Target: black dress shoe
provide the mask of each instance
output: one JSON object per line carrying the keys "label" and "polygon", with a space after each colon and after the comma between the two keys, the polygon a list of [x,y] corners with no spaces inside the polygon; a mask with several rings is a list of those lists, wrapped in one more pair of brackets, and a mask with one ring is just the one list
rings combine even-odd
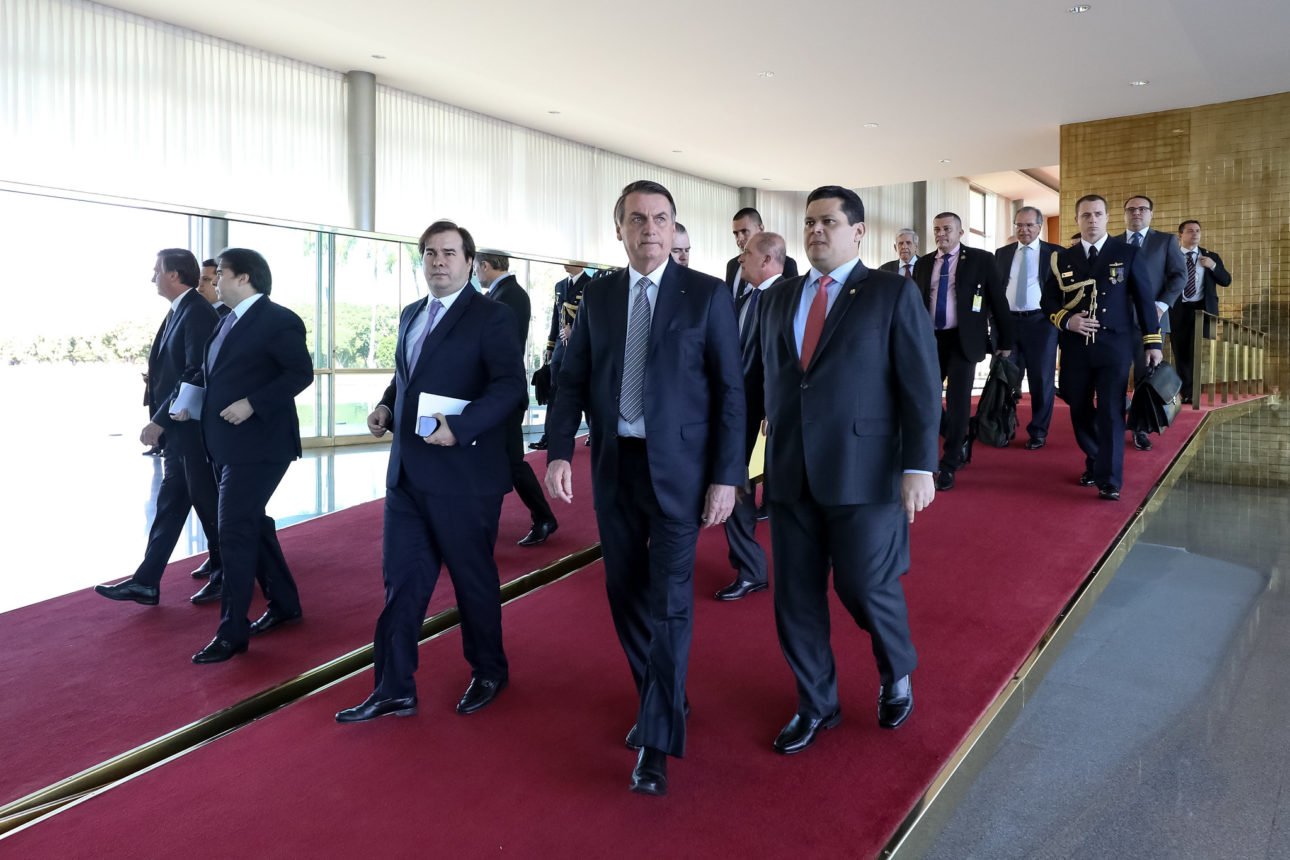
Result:
{"label": "black dress shoe", "polygon": [[947,491],[953,489],[955,485],[954,471],[942,470],[936,474],[935,483],[935,488],[940,491]]}
{"label": "black dress shoe", "polygon": [[201,589],[190,597],[190,602],[196,605],[200,605],[222,601],[222,579],[211,579],[204,584]]}
{"label": "black dress shoe", "polygon": [[197,568],[192,571],[190,575],[194,578],[199,579],[209,578],[215,571],[219,570],[219,566],[212,566],[210,559],[208,558]]}
{"label": "black dress shoe", "polygon": [[631,791],[635,793],[656,796],[665,796],[667,792],[667,755],[661,751],[648,747],[643,747],[639,751],[637,761],[631,776]]}
{"label": "black dress shoe", "polygon": [[1082,486],[1094,486],[1096,483],[1093,473],[1089,470],[1085,470],[1080,476],[1079,483]]}
{"label": "black dress shoe", "polygon": [[1120,489],[1112,484],[1104,484],[1099,489],[1099,498],[1103,500],[1116,501],[1120,501]]}
{"label": "black dress shoe", "polygon": [[715,599],[722,601],[732,601],[740,599],[756,592],[768,589],[768,582],[754,582],[741,579],[736,579],[733,583],[721,589],[715,593]]}
{"label": "black dress shoe", "polygon": [[140,453],[144,456],[160,456],[162,453],[162,449],[158,447],[154,446],[145,451]]}
{"label": "black dress shoe", "polygon": [[96,585],[93,591],[111,600],[122,601],[132,601],[144,605],[157,605],[159,601],[159,587],[153,587],[142,585],[130,579],[116,585]]}
{"label": "black dress shoe", "polygon": [[302,613],[298,612],[289,615],[276,613],[273,609],[267,609],[262,616],[250,625],[250,635],[254,636],[266,633],[275,628],[283,625],[299,623],[302,619]]}
{"label": "black dress shoe", "polygon": [[825,718],[808,718],[799,713],[795,715],[780,732],[773,742],[774,749],[781,754],[790,755],[803,751],[813,744],[819,731],[836,727],[841,721],[840,710],[836,710]]}
{"label": "black dress shoe", "polygon": [[415,715],[417,711],[417,699],[413,697],[386,699],[379,698],[373,693],[359,705],[339,711],[335,716],[336,721],[340,723],[349,723],[365,721],[388,715],[403,717]]}
{"label": "black dress shoe", "polygon": [[905,722],[912,712],[914,706],[910,677],[906,675],[889,686],[884,685],[880,689],[878,708],[878,720],[880,727],[887,729],[895,729]]}
{"label": "black dress shoe", "polygon": [[1043,448],[1046,444],[1046,439],[1042,438],[1032,438],[1023,446],[1028,450],[1037,450]]}
{"label": "black dress shoe", "polygon": [[1152,444],[1146,432],[1134,432],[1134,445],[1139,450],[1148,451],[1152,449]]}
{"label": "black dress shoe", "polygon": [[590,447],[591,443],[591,438],[589,434],[584,438],[584,447]]}
{"label": "black dress shoe", "polygon": [[1183,395],[1181,399],[1182,404],[1192,404],[1192,397],[1189,395]]}
{"label": "black dress shoe", "polygon": [[458,714],[471,714],[490,704],[507,685],[507,679],[493,680],[472,677],[471,681],[456,707]]}
{"label": "black dress shoe", "polygon": [[216,638],[192,657],[192,662],[196,664],[204,664],[224,662],[236,655],[247,651],[248,645],[244,642],[238,645],[223,639]]}
{"label": "black dress shoe", "polygon": [[552,519],[539,522],[533,524],[531,529],[522,539],[518,541],[518,545],[523,546],[534,546],[539,545],[546,541],[558,528],[558,524],[556,520]]}
{"label": "black dress shoe", "polygon": [[760,507],[757,508],[756,515],[757,521],[766,521],[769,517],[767,506],[763,503]]}
{"label": "black dress shoe", "polygon": [[542,438],[536,441],[529,443],[528,447],[533,450],[546,450],[548,444],[544,436]]}

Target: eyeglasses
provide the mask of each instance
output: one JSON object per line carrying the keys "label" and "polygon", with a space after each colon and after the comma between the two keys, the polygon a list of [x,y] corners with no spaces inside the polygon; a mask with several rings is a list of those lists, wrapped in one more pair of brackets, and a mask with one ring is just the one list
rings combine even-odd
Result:
{"label": "eyeglasses", "polygon": [[1039,225],[1036,223],[1018,222],[1014,222],[1013,226],[1018,229],[1023,228],[1037,228]]}
{"label": "eyeglasses", "polygon": [[1135,207],[1125,207],[1125,212],[1132,214],[1143,213],[1151,211],[1151,207],[1147,206],[1139,206]]}

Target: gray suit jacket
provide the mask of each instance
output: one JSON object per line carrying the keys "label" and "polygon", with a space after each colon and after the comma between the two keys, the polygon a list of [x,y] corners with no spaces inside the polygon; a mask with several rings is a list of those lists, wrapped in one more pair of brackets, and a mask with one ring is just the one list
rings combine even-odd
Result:
{"label": "gray suit jacket", "polygon": [[[1150,277],[1149,289],[1155,300],[1172,308],[1182,295],[1186,280],[1186,268],[1184,259],[1176,236],[1150,228],[1146,233],[1138,254],[1143,266],[1143,271]],[[1160,319],[1161,332],[1169,332],[1169,314],[1165,313]],[[1128,243],[1129,235],[1127,231],[1118,237]]]}

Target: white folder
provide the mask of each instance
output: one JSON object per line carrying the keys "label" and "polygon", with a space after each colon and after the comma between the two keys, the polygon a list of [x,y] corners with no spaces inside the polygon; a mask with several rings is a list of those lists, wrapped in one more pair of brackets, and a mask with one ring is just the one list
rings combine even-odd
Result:
{"label": "white folder", "polygon": [[204,387],[182,382],[179,391],[173,401],[169,412],[172,417],[186,410],[191,420],[195,420],[200,418],[204,395]]}
{"label": "white folder", "polygon": [[453,398],[426,392],[419,393],[417,416],[417,434],[422,436],[429,435],[429,432],[423,432],[424,419],[430,418],[437,413],[447,416],[461,414],[471,401]]}

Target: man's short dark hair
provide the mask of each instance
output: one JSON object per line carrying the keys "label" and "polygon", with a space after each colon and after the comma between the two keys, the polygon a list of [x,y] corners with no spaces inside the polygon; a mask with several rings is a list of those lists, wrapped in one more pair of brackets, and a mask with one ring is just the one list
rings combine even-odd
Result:
{"label": "man's short dark hair", "polygon": [[850,189],[834,185],[827,185],[816,188],[809,194],[806,201],[808,205],[813,202],[822,199],[835,198],[841,200],[841,208],[848,220],[848,224],[853,225],[864,221],[864,208],[862,200],[856,192]]}
{"label": "man's short dark hair", "polygon": [[661,184],[647,180],[637,180],[624,187],[614,207],[614,220],[616,226],[621,226],[625,213],[625,202],[627,197],[634,193],[652,194],[664,196],[670,204],[672,216],[675,222],[676,214],[676,207],[674,199],[669,191]]}
{"label": "man's short dark hair", "polygon": [[1181,234],[1189,224],[1195,224],[1199,228],[1203,229],[1201,223],[1197,220],[1193,219],[1189,219],[1184,221],[1179,225],[1178,230],[1179,234]]}
{"label": "man's short dark hair", "polygon": [[225,248],[218,256],[218,268],[236,275],[247,274],[251,286],[258,292],[266,296],[271,293],[272,279],[270,267],[264,257],[254,250],[239,248]]}
{"label": "man's short dark hair", "polygon": [[1127,198],[1124,204],[1124,208],[1127,208],[1130,201],[1134,199],[1142,199],[1147,201],[1148,205],[1148,209],[1154,210],[1154,203],[1150,198],[1143,194],[1135,194]]}
{"label": "man's short dark hair", "polygon": [[478,254],[476,259],[480,262],[484,262],[496,270],[505,272],[509,271],[509,258],[507,255],[493,252],[481,251]]}
{"label": "man's short dark hair", "polygon": [[688,231],[683,224],[678,221],[675,224],[675,232],[680,233],[684,233],[688,234]]}
{"label": "man's short dark hair", "polygon": [[764,225],[759,211],[752,207],[745,207],[737,211],[731,221],[738,221],[746,218],[750,218],[760,227]]}
{"label": "man's short dark hair", "polygon": [[161,263],[161,270],[165,272],[176,273],[179,277],[181,283],[188,287],[197,287],[200,279],[200,273],[195,256],[188,249],[174,248],[168,248],[160,250],[157,255]]}
{"label": "man's short dark hair", "polygon": [[946,211],[934,215],[933,222],[946,218],[953,218],[956,222],[960,230],[962,229],[962,219],[957,213]]}
{"label": "man's short dark hair", "polygon": [[218,263],[213,259],[205,259],[201,264],[201,268],[216,268]]}
{"label": "man's short dark hair", "polygon": [[1084,203],[1097,201],[1103,203],[1104,207],[1109,208],[1106,200],[1103,196],[1096,194],[1088,194],[1079,198],[1075,204],[1075,210],[1077,214],[1080,207]]}
{"label": "man's short dark hair", "polygon": [[467,259],[473,261],[476,255],[476,245],[469,231],[450,220],[442,219],[431,224],[422,234],[418,242],[418,256],[424,256],[426,245],[430,238],[441,233],[456,231],[462,239],[463,251]]}

